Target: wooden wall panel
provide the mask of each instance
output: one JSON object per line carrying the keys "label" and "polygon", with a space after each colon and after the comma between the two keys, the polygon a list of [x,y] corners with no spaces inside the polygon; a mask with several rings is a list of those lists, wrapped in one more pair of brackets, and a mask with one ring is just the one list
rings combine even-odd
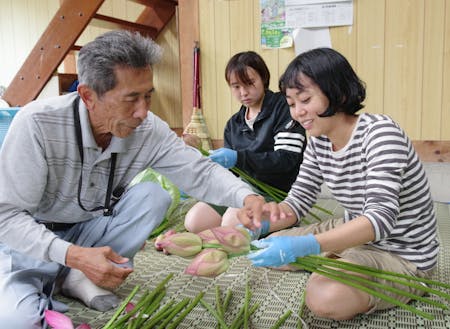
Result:
{"label": "wooden wall panel", "polygon": [[445,1],[443,0],[435,0],[433,1],[425,1],[424,20],[423,70],[423,86],[421,96],[421,113],[420,134],[416,139],[425,140],[439,140],[441,136],[440,124],[442,117],[442,83],[443,61],[444,55],[443,51],[444,47]]}
{"label": "wooden wall panel", "polygon": [[[444,92],[442,96],[442,112],[440,129],[441,131],[441,140],[450,140],[450,0],[445,0],[445,12],[444,41],[444,57],[443,61],[442,82],[442,88]],[[436,84],[439,84],[438,77],[436,78]]]}
{"label": "wooden wall panel", "polygon": [[[200,74],[201,94],[201,107],[203,111],[206,123],[210,133],[220,131],[218,124],[217,114],[218,110],[217,93],[218,95],[217,81],[219,78],[219,74],[216,70],[215,59],[215,39],[216,37],[215,32],[216,28],[215,19],[215,5],[214,1],[204,0],[199,0],[199,21],[200,26],[206,26],[209,28],[201,28],[199,31],[200,60],[201,66]],[[222,138],[223,134],[219,137]]]}
{"label": "wooden wall panel", "polygon": [[[204,109],[209,121],[211,117],[217,117],[221,124],[217,127],[220,138],[223,138],[223,126],[232,113],[232,101],[228,86],[224,78],[224,69],[229,59],[231,51],[231,43],[235,42],[230,37],[230,24],[235,23],[234,16],[230,14],[230,2],[226,1],[215,2],[214,15],[214,22],[216,26],[214,39],[215,49],[213,59],[216,75],[216,79],[215,83],[216,87],[217,98],[215,106],[211,108]],[[202,95],[208,92],[208,85],[202,85]],[[209,51],[203,47],[201,39],[200,41],[200,47],[202,54],[204,54],[203,50]],[[201,57],[201,67],[204,67],[203,57]]]}
{"label": "wooden wall panel", "polygon": [[0,0],[0,49],[0,86],[7,86],[20,68],[24,61],[46,27],[59,6],[59,0],[44,0],[40,1],[26,0]]}
{"label": "wooden wall panel", "polygon": [[158,37],[156,41],[163,49],[163,57],[161,62],[154,66],[154,78],[155,92],[152,98],[152,102],[151,111],[158,115],[164,120],[169,123],[170,127],[175,128],[183,128],[182,114],[180,76],[179,57],[179,49],[176,19],[172,19],[170,23],[165,28],[163,32]]}
{"label": "wooden wall panel", "polygon": [[423,38],[424,16],[424,0],[398,0],[396,1],[387,1],[386,6],[386,17],[385,26],[386,30],[385,51],[385,78],[384,82],[385,90],[384,106],[385,110],[384,113],[391,116],[400,123],[407,133],[413,139],[420,139],[420,134],[422,89]]}
{"label": "wooden wall panel", "polygon": [[[450,0],[427,1],[423,0],[354,0],[354,26],[335,27],[329,28],[333,47],[344,54],[367,85],[366,112],[383,113],[393,116],[413,140],[450,140]],[[208,118],[207,122],[213,139],[220,139],[226,121],[239,105],[234,100],[230,101],[216,94],[225,92],[209,85],[215,77],[215,86],[227,86],[222,83],[225,60],[237,52],[251,48],[261,54],[269,66],[272,75],[270,88],[277,91],[278,78],[294,56],[294,48],[267,50],[260,48],[260,0],[201,0],[201,9],[204,5],[217,14],[218,8],[226,7],[228,11],[222,12],[223,17],[214,20],[201,14],[200,27],[201,42],[205,38],[218,40],[221,45],[211,42],[203,43],[202,79],[210,81],[202,90],[203,103],[208,103],[210,99],[224,102],[222,107],[231,106],[220,113],[207,112]],[[253,21],[253,35],[244,29]],[[214,60],[219,47],[220,59]],[[224,16],[230,17],[227,25]],[[231,45],[228,50],[223,44]],[[242,22],[246,16],[248,21]]]}
{"label": "wooden wall panel", "polygon": [[356,57],[356,66],[354,67],[360,77],[366,84],[366,96],[365,107],[363,111],[371,113],[384,113],[383,105],[384,93],[384,54],[385,48],[384,44],[385,26],[379,22],[385,15],[385,0],[380,0],[376,1],[366,0],[360,1],[355,14],[357,22],[356,35],[356,42],[358,45]]}

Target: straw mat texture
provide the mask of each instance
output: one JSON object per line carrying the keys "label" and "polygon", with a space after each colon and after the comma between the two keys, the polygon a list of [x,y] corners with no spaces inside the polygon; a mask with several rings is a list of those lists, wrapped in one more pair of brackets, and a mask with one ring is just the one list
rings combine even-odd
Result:
{"label": "straw mat texture", "polygon": [[[183,273],[184,269],[188,264],[189,260],[174,256],[168,256],[154,250],[153,245],[149,242],[144,250],[138,253],[135,259],[135,271],[116,292],[120,297],[125,298],[137,284],[141,288],[135,300],[147,289],[152,289],[170,273],[175,274],[167,285],[168,290],[163,303],[170,298],[179,301],[185,297],[194,298],[201,291],[205,292],[204,299],[212,305],[215,305],[215,287],[219,286],[223,297],[229,288],[233,296],[225,318],[228,323],[232,321],[244,302],[246,281],[248,279],[252,295],[250,306],[257,302],[259,306],[251,318],[250,327],[260,329],[272,327],[287,310],[292,310],[292,314],[281,328],[297,328],[300,300],[309,274],[305,272],[285,272],[253,267],[245,257],[231,258],[231,267],[227,272],[215,278],[192,277]],[[413,306],[436,316],[434,321],[424,319],[400,308],[377,312],[370,315],[362,315],[348,321],[334,321],[315,317],[309,310],[304,309],[302,314],[303,328],[365,328],[369,329],[446,328],[450,329],[450,311],[445,311],[414,301]],[[438,270],[433,278],[439,281],[450,283],[450,208],[448,204],[435,203],[439,226],[439,238],[441,242],[441,251]],[[75,324],[88,323],[94,328],[101,328],[110,318],[115,311],[102,313],[88,309],[76,301],[58,295],[58,300],[67,303],[70,308],[68,314]],[[199,304],[191,312],[177,328],[217,328],[217,321]],[[182,222],[185,214],[194,201],[189,199],[180,204],[172,219],[175,228],[182,230]],[[335,216],[342,215],[342,211],[333,200],[325,199],[318,203],[329,210],[333,210]],[[327,218],[322,213],[315,211],[320,217]]]}

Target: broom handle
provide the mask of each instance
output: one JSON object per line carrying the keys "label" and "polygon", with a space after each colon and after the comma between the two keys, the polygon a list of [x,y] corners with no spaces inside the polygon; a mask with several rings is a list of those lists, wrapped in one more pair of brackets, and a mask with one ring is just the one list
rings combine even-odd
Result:
{"label": "broom handle", "polygon": [[194,50],[194,54],[193,58],[194,62],[194,68],[193,95],[193,107],[196,109],[200,108],[199,86],[199,51],[198,42],[195,42]]}

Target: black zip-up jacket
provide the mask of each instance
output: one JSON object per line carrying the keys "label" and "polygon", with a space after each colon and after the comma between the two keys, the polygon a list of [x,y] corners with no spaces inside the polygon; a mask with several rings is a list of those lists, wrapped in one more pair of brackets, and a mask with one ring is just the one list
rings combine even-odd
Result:
{"label": "black zip-up jacket", "polygon": [[306,137],[304,128],[291,118],[289,108],[284,95],[266,90],[261,111],[254,122],[253,132],[245,122],[246,107],[244,106],[228,120],[224,132],[224,146],[237,151],[237,161],[236,166],[254,178],[287,192],[296,178],[301,163],[303,159],[303,152],[306,146]]}

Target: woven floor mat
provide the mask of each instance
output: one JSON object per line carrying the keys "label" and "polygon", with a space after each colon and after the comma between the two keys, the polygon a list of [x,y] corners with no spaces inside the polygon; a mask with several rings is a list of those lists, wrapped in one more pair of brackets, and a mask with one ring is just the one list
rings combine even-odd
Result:
{"label": "woven floor mat", "polygon": [[[250,304],[259,303],[257,310],[251,317],[250,328],[271,328],[287,310],[292,310],[292,314],[281,328],[297,328],[300,300],[309,274],[304,272],[285,272],[253,267],[245,257],[231,258],[231,267],[227,272],[213,279],[189,276],[182,273],[190,261],[173,255],[169,256],[155,251],[150,242],[144,250],[138,253],[135,259],[135,271],[116,292],[122,298],[126,297],[136,285],[142,286],[135,300],[147,289],[152,289],[170,273],[175,274],[166,286],[168,290],[165,298],[172,298],[178,301],[186,297],[193,298],[201,291],[205,292],[204,299],[211,304],[215,304],[215,287],[219,285],[222,295],[230,288],[233,295],[226,316],[226,323],[231,322],[241,307],[245,296],[245,282],[249,281],[252,296]],[[450,328],[450,311],[444,311],[419,302],[413,302],[412,306],[435,315],[435,320],[427,320],[400,308],[376,312],[370,315],[362,315],[348,321],[335,321],[318,318],[305,308],[302,316],[304,323],[303,328],[378,328],[404,329],[409,328]],[[450,219],[449,204],[435,203],[439,226],[439,236],[441,243],[441,250],[438,270],[433,279],[450,284]],[[76,325],[84,322],[89,324],[94,328],[101,328],[111,317],[114,312],[101,313],[89,309],[77,302],[58,295],[58,300],[67,303],[70,308],[68,314]],[[217,322],[201,305],[197,305],[177,328],[217,328]],[[318,203],[325,208],[334,211],[334,216],[338,216],[341,211],[333,200],[322,200]],[[322,212],[315,210],[319,216],[326,218]],[[178,222],[175,226],[181,229],[182,225]],[[184,208],[191,204],[183,204]]]}

